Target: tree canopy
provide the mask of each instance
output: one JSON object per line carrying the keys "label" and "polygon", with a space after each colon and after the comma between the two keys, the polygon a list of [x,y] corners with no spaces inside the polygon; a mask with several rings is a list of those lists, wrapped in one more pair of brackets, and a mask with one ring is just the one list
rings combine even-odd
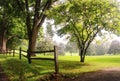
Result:
{"label": "tree canopy", "polygon": [[[6,47],[9,48],[9,46],[8,42],[14,38],[16,38],[18,40],[24,38],[25,36],[25,27],[24,29],[25,24],[24,24],[23,20],[22,20],[19,18],[18,17],[16,14],[17,12],[15,9],[16,3],[15,5],[14,1],[4,0],[5,1],[1,0],[0,3],[0,11],[1,9],[0,14],[0,53],[5,53],[6,51]],[[15,42],[16,40],[12,41]],[[11,45],[12,47],[12,44]]]}
{"label": "tree canopy", "polygon": [[71,41],[75,41],[77,43],[79,50],[79,54],[81,58],[80,62],[84,62],[85,55],[88,48],[90,44],[99,32],[104,29],[105,30],[110,31],[114,31],[112,30],[118,31],[120,29],[119,26],[119,17],[120,17],[119,13],[119,9],[117,3],[113,2],[115,1],[105,0],[69,0],[62,4],[58,5],[57,5],[51,9],[51,10],[46,13],[49,14],[49,18],[54,19],[56,25],[62,26],[60,27],[62,28],[58,31],[59,35],[63,35],[68,34],[71,36],[69,37]]}

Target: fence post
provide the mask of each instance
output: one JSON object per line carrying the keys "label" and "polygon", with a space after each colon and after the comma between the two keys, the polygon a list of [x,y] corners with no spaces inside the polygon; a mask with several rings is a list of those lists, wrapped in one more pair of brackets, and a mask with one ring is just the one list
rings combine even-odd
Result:
{"label": "fence post", "polygon": [[59,70],[58,61],[58,56],[56,46],[54,46],[54,55],[55,67],[55,74],[59,74]]}
{"label": "fence post", "polygon": [[19,53],[19,59],[21,59],[21,48],[20,46]]}
{"label": "fence post", "polygon": [[27,56],[29,64],[31,64],[31,57],[30,52],[31,51],[27,50]]}
{"label": "fence post", "polygon": [[15,55],[15,49],[13,49],[13,58]]}

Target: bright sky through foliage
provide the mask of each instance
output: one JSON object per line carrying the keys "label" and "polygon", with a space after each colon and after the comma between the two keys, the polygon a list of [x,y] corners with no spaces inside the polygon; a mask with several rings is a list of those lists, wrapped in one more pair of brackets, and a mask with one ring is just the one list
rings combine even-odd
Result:
{"label": "bright sky through foliage", "polygon": [[[54,34],[53,41],[58,42],[56,43],[61,43],[65,44],[69,41],[67,39],[66,41],[66,36],[60,37],[55,33]],[[109,35],[112,36],[113,39],[112,40],[114,39],[115,41],[115,39],[120,40],[120,37],[116,36],[118,35],[112,34],[107,34],[106,36],[110,37],[109,36]],[[46,23],[43,24],[44,29],[44,33],[46,29],[45,26],[46,28]],[[96,39],[100,40],[102,39],[98,36],[97,35]],[[53,25],[53,31],[56,31],[56,28],[55,30]],[[108,31],[104,31],[103,29],[103,33],[107,32]],[[66,0],[59,0],[64,2]],[[119,2],[120,2],[120,0],[116,0]],[[52,21],[51,21],[52,23],[54,22]]]}

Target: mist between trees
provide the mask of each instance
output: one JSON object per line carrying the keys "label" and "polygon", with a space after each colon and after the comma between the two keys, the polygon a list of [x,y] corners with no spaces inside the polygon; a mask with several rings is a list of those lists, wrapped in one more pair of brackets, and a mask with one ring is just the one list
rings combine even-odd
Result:
{"label": "mist between trees", "polygon": [[[108,39],[108,41],[104,41],[104,42],[100,40],[95,42],[95,43],[92,42],[89,47],[86,53],[86,55],[105,55],[106,54],[111,55],[116,54],[120,54],[120,47],[119,49],[120,45],[120,41],[116,39],[116,40],[109,41]],[[72,56],[77,55],[79,55],[78,52],[77,44],[76,46],[74,42],[72,42],[64,46],[61,42],[62,47],[63,45],[64,47],[63,49],[60,45],[59,54],[62,55],[74,55]]]}
{"label": "mist between trees", "polygon": [[[116,39],[117,40],[108,41],[110,40],[104,41],[98,40],[94,42],[91,43],[86,53],[86,55],[90,55],[88,56],[93,55],[105,55],[106,54],[111,55],[116,54],[120,54],[120,47],[119,49],[120,45],[120,41]],[[58,51],[59,55],[71,55],[72,56],[77,55],[78,56],[79,55],[78,52],[77,44],[76,46],[74,42],[69,42],[69,43],[65,45],[62,43],[58,44]],[[50,46],[48,45],[46,46],[48,47],[44,46],[46,47],[42,46],[44,48],[41,48],[37,47],[37,50],[49,50],[51,46],[51,44]],[[47,42],[46,40],[46,43],[47,44],[50,44],[48,43]]]}
{"label": "mist between trees", "polygon": [[[113,55],[120,54],[120,47],[119,49],[120,45],[120,38],[113,34],[108,33],[108,31],[106,34],[106,30],[104,34],[103,32],[101,36],[100,33],[93,41],[90,45],[87,50],[86,55],[90,55],[88,56],[93,55],[91,56],[96,55],[104,55],[108,54],[109,55]],[[65,49],[61,51],[63,52],[60,52],[64,55],[67,55],[65,54],[70,55],[80,55],[78,53],[78,49],[76,44],[74,43],[76,42],[69,42],[69,43],[65,45]]]}

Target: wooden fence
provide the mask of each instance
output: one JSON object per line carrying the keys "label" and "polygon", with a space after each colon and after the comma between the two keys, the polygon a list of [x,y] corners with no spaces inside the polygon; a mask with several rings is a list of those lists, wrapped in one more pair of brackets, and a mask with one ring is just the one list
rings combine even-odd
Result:
{"label": "wooden fence", "polygon": [[[27,55],[29,51],[25,51],[20,48],[19,51],[19,59],[23,58],[21,57],[23,56],[27,58],[29,63],[31,63],[31,60],[50,60],[54,61],[55,65],[55,74],[58,74],[59,72],[58,59],[57,49],[55,45],[53,50],[43,51],[34,51],[29,53],[33,53],[37,54],[44,53],[50,53],[50,52],[54,53],[54,58],[39,58],[41,57],[37,58],[39,57],[34,57],[34,58],[30,56],[32,55]],[[26,53],[26,55],[24,54],[22,53]]]}
{"label": "wooden fence", "polygon": [[[19,58],[21,61],[23,55],[25,57],[28,58],[27,53],[27,51],[22,50],[22,48],[20,46],[19,53]],[[23,52],[27,54],[26,55],[24,54],[23,53]]]}
{"label": "wooden fence", "polygon": [[19,49],[10,49],[12,50],[8,50],[6,51],[6,55],[8,55],[8,54],[13,56],[14,58],[15,54],[19,54],[19,53],[15,51],[19,51]]}

